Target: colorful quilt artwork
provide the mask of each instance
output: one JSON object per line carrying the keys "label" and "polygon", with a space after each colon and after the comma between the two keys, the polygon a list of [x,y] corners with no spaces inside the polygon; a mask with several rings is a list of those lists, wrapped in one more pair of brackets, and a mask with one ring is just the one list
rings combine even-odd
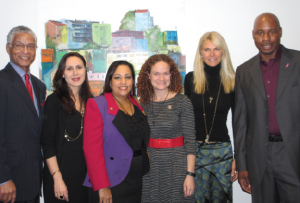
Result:
{"label": "colorful quilt artwork", "polygon": [[94,21],[61,19],[63,20],[50,20],[45,24],[46,44],[46,49],[41,49],[42,74],[42,78],[46,85],[48,93],[52,92],[52,81],[59,63],[63,55],[71,51],[76,51],[83,55],[87,61],[87,65],[88,77],[92,92],[94,96],[98,96],[102,91],[104,83],[106,72],[111,63],[116,60],[126,60],[133,64],[137,76],[144,62],[151,56],[157,54],[165,54],[169,56],[173,59],[184,79],[186,68],[186,56],[181,53],[181,49],[178,43],[178,39],[177,30],[161,30],[160,25],[155,25],[149,10],[138,10],[128,11],[122,20],[118,30],[112,31],[112,24]]}

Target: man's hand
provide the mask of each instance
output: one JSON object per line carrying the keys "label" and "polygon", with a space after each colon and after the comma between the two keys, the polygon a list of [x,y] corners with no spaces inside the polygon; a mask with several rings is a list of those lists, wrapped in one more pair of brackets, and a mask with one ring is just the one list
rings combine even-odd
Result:
{"label": "man's hand", "polygon": [[11,179],[10,181],[2,185],[0,185],[0,201],[4,201],[2,202],[7,203],[9,202],[14,203],[16,198],[16,189],[15,185]]}
{"label": "man's hand", "polygon": [[244,191],[251,194],[251,186],[250,184],[248,171],[239,171],[238,174],[238,181],[243,191]]}

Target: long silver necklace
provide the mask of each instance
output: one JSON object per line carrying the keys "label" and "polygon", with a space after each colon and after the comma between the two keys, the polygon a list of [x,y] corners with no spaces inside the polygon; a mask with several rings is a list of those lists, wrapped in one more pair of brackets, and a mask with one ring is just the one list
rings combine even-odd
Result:
{"label": "long silver necklace", "polygon": [[121,106],[127,115],[133,115],[132,104],[130,100],[128,98],[130,106],[130,110],[132,114],[129,114],[126,110],[118,100],[118,98],[117,100],[113,94],[112,94],[114,98]]}
{"label": "long silver necklace", "polygon": [[[164,104],[167,98],[169,93],[169,89],[168,88],[168,92],[166,97],[162,104],[161,103],[160,110],[159,109],[158,113],[155,117],[154,113],[153,108],[154,103],[152,103],[152,111],[153,118],[152,123],[154,128],[155,124],[155,121],[162,109],[162,107]],[[152,98],[152,102],[155,101],[153,99],[153,95]]]}
{"label": "long silver necklace", "polygon": [[206,136],[205,142],[208,143],[209,143],[210,134],[211,134],[214,122],[215,119],[217,106],[220,93],[221,86],[221,82],[220,81],[220,85],[216,101],[214,113],[211,127],[210,131],[208,134],[207,125],[206,118],[205,109],[204,98],[204,94],[202,94],[203,108],[203,112],[204,120],[205,124]]}

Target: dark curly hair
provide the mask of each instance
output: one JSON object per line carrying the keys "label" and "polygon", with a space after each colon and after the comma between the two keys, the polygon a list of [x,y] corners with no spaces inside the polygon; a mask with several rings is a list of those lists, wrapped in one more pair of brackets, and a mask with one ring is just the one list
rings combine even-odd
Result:
{"label": "dark curly hair", "polygon": [[176,65],[172,59],[168,56],[163,54],[157,54],[159,55],[154,55],[147,59],[147,60],[143,65],[139,74],[137,86],[138,91],[138,94],[136,95],[140,96],[140,102],[141,102],[149,106],[149,102],[153,95],[153,87],[151,84],[149,77],[150,72],[152,67],[158,62],[163,61],[167,63],[170,67],[171,78],[170,80],[169,91],[173,92],[178,93],[180,92],[182,88],[181,81],[181,76]]}
{"label": "dark curly hair", "polygon": [[[74,99],[73,101],[74,96],[67,83],[65,79],[63,76],[66,66],[66,62],[69,57],[75,57],[80,58],[84,65],[85,68],[86,66],[86,61],[84,57],[78,53],[76,52],[69,52],[63,56],[59,64],[53,80],[53,87],[55,88],[54,92],[58,97],[64,109],[69,113],[75,113],[76,109]],[[79,91],[79,96],[82,102],[85,104],[89,98],[92,98],[93,96],[91,92],[90,87],[88,83],[88,79],[87,72],[86,73],[86,78],[81,87]]]}

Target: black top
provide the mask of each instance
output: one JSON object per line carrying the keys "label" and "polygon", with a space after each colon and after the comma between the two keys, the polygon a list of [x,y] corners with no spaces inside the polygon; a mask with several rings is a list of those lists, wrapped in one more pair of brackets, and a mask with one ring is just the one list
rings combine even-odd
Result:
{"label": "black top", "polygon": [[[69,113],[65,111],[56,94],[54,93],[47,97],[45,105],[44,118],[41,139],[44,157],[45,160],[54,156],[56,156],[58,165],[64,181],[68,189],[69,198],[70,202],[79,203],[84,202],[88,202],[88,189],[83,186],[82,185],[86,176],[87,170],[83,149],[83,137],[82,133],[79,135],[81,127],[81,122],[82,118],[81,114],[77,111],[74,113]],[[44,165],[43,178],[45,201],[45,203],[50,202],[50,203],[61,202],[61,200],[57,199],[54,195],[53,182],[53,178],[45,161]],[[65,137],[65,130],[70,138],[74,138],[78,137],[79,138],[73,141],[68,141]]]}
{"label": "black top", "polygon": [[[74,141],[68,141],[65,137],[65,130],[70,138],[76,138],[79,134],[81,126],[81,122],[82,116],[77,110],[76,113],[69,113],[64,110],[56,94],[51,94],[47,99],[45,105],[45,111],[41,139],[44,157],[46,159],[56,156],[57,160],[60,170],[63,175],[64,179],[68,176],[74,173],[69,171],[69,170],[75,159],[76,160],[76,164],[80,163],[79,165],[72,169],[72,171],[77,170],[81,170],[80,174],[86,174],[86,167],[82,144],[83,142],[83,138],[82,134]],[[44,176],[52,178],[52,175],[50,175],[47,165],[45,164],[44,172]],[[77,171],[76,177],[79,175],[79,171]]]}
{"label": "black top", "polygon": [[[229,94],[225,94],[223,86],[221,88],[217,108],[216,115],[212,131],[210,135],[210,141],[230,142],[230,138],[228,133],[227,124],[226,126],[228,112],[231,107],[232,111],[234,108],[234,92],[230,92]],[[216,101],[219,89],[220,81],[220,75],[221,63],[214,67],[210,67],[206,63],[204,69],[208,83],[208,85],[204,94],[204,103],[206,116],[207,130],[208,134],[211,128]],[[195,116],[196,136],[196,141],[204,141],[206,138],[206,133],[203,112],[203,102],[201,94],[196,94],[194,90],[195,89],[193,81],[194,79],[193,72],[189,72],[185,78],[184,87],[185,93],[190,99],[193,105],[194,109]],[[209,97],[212,97],[213,99],[211,103]]]}
{"label": "black top", "polygon": [[145,141],[146,135],[146,130],[145,125],[147,125],[147,120],[143,118],[145,117],[141,111],[137,106],[133,105],[134,107],[134,114],[132,115],[125,114],[123,111],[121,111],[125,119],[125,121],[128,127],[128,132],[130,136],[131,147],[134,153],[129,171],[125,179],[119,184],[111,188],[112,193],[113,197],[113,202],[124,202],[137,203],[141,202],[141,194],[143,171],[143,167],[142,169],[143,164],[142,149]]}
{"label": "black top", "polygon": [[131,141],[131,148],[134,150],[132,151],[140,150],[142,149],[145,136],[146,132],[145,131],[145,119],[143,118],[144,116],[140,109],[137,106],[133,105],[134,109],[134,114],[130,116],[131,115],[126,114],[122,111],[123,114],[127,123]]}

